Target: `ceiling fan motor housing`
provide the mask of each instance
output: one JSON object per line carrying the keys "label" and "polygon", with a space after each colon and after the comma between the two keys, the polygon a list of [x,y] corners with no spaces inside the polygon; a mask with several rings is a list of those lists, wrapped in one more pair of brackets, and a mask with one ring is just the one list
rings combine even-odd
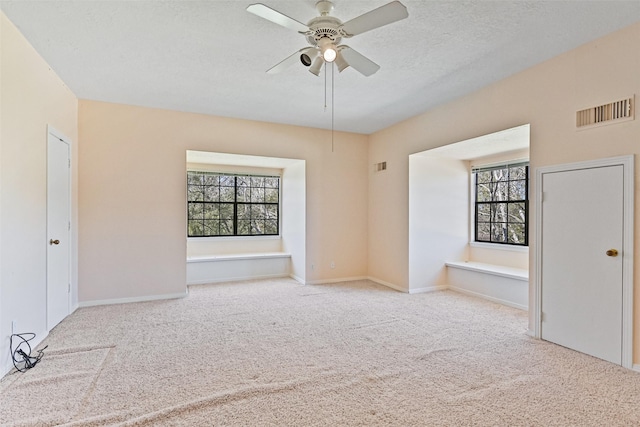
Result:
{"label": "ceiling fan motor housing", "polygon": [[343,24],[339,19],[331,16],[322,16],[312,19],[308,24],[310,31],[306,34],[308,43],[314,46],[318,46],[328,41],[336,45],[340,43],[342,36],[338,28]]}

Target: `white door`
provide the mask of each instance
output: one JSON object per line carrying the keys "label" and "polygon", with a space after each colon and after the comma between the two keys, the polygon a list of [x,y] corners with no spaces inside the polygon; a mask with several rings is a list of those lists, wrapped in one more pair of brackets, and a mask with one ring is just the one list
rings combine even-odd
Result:
{"label": "white door", "polygon": [[50,330],[69,314],[70,308],[70,251],[71,247],[70,232],[70,145],[53,134],[49,132],[48,137],[47,188],[47,317],[47,329]]}
{"label": "white door", "polygon": [[541,338],[617,364],[622,364],[623,308],[623,257],[624,169],[622,165],[607,166],[547,173],[542,175],[541,323]]}

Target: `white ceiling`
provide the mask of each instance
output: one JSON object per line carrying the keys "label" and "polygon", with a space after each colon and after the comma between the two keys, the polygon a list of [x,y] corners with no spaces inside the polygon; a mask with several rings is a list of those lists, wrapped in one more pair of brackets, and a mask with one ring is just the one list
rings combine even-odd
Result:
{"label": "white ceiling", "polygon": [[421,156],[449,158],[463,160],[472,160],[509,152],[516,152],[530,148],[530,125],[526,124],[520,126],[446,145],[411,155],[414,156]]}
{"label": "white ceiling", "polygon": [[[246,12],[245,8],[255,0],[235,1],[138,1],[94,0],[14,1],[0,0],[0,7],[48,63],[79,98],[322,128],[331,128],[331,108],[325,109],[325,76],[316,77],[300,64],[279,75],[265,74],[266,70],[307,44],[303,36]],[[599,37],[640,21],[640,1],[442,1],[402,0],[409,12],[409,18],[346,40],[349,45],[381,66],[381,70],[369,78],[350,68],[335,74],[335,129],[369,134],[483,87]],[[305,23],[316,15],[314,0],[260,0],[269,6]],[[345,21],[385,4],[391,0],[336,0],[333,15]]]}

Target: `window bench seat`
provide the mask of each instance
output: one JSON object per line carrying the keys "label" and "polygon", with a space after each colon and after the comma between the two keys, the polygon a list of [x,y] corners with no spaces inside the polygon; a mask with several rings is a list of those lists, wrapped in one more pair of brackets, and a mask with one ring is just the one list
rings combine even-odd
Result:
{"label": "window bench seat", "polygon": [[201,256],[187,257],[187,285],[203,284],[230,281],[289,276],[291,254],[282,252],[273,252],[269,253],[259,253]]}
{"label": "window bench seat", "polygon": [[528,270],[483,263],[469,261],[467,262],[446,262],[448,284],[450,289],[489,300],[519,309],[528,310],[528,301],[529,283]]}

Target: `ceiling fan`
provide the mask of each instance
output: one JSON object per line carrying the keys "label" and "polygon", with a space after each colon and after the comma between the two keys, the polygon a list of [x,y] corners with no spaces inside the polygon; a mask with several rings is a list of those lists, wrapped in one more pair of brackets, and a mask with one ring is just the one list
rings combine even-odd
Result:
{"label": "ceiling fan", "polygon": [[343,38],[349,38],[400,20],[407,18],[408,14],[406,7],[398,1],[394,1],[343,23],[340,19],[329,15],[334,7],[331,1],[321,0],[316,3],[316,8],[320,16],[311,19],[306,25],[263,4],[253,4],[247,7],[247,11],[272,22],[295,31],[305,36],[310,46],[301,49],[269,69],[266,73],[278,73],[300,60],[303,65],[309,67],[310,72],[318,76],[323,64],[335,62],[339,72],[350,66],[365,76],[369,76],[377,72],[380,66],[353,49],[346,45],[339,45]]}

